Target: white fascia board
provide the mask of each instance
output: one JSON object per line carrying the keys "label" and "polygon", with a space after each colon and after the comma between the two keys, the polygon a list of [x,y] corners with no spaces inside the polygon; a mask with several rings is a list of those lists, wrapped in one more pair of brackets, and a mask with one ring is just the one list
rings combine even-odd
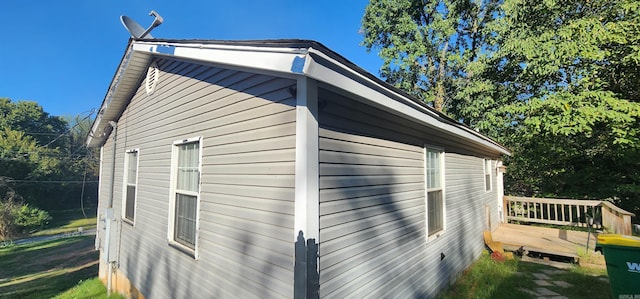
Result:
{"label": "white fascia board", "polygon": [[178,58],[202,61],[221,64],[238,67],[264,70],[285,73],[303,74],[306,62],[307,52],[308,48],[280,48],[268,47],[270,48],[259,47],[224,45],[202,44],[188,44],[164,42],[135,42],[133,45],[133,51],[147,52],[152,54],[169,56]]}
{"label": "white fascia board", "polygon": [[105,128],[109,120],[115,120],[114,117],[105,117],[107,112],[119,111],[119,105],[124,105],[126,101],[121,98],[128,96],[128,92],[121,91],[120,82],[127,75],[127,79],[140,77],[147,68],[131,70],[128,63],[135,57],[167,56],[184,59],[214,63],[245,68],[262,70],[297,76],[302,75],[308,64],[307,53],[308,48],[265,47],[207,44],[203,43],[180,43],[145,41],[133,41],[124,56],[112,81],[104,100],[99,113],[88,137],[86,143],[89,147],[100,146],[106,139]]}
{"label": "white fascia board", "polygon": [[98,128],[102,118],[101,115],[98,114],[90,130],[86,140],[86,146],[90,148],[93,147],[94,147],[94,140],[96,132],[98,132]]}
{"label": "white fascia board", "polygon": [[365,76],[343,65],[319,51],[310,48],[309,53],[317,55],[334,64],[349,73],[351,77],[356,77],[363,81],[395,94],[399,98],[403,98],[407,104],[397,101],[382,93],[333,70],[313,60],[313,55],[308,56],[308,66],[304,72],[309,77],[339,88],[360,96],[368,101],[397,115],[402,115],[416,122],[421,123],[433,128],[456,135],[469,141],[499,152],[503,154],[510,155],[509,151],[468,128],[451,124],[446,121],[440,121],[441,116],[403,96],[394,92]]}
{"label": "white fascia board", "polygon": [[[120,63],[103,101],[97,116],[92,126],[86,141],[86,145],[89,147],[102,146],[107,137],[105,130],[108,125],[108,122],[117,119],[113,117],[105,117],[103,116],[112,110],[118,109],[121,107],[114,107],[111,104],[118,93],[120,83],[128,72],[128,67],[133,55],[132,47],[128,46],[125,54]],[[121,103],[117,103],[116,105],[121,105]]]}
{"label": "white fascia board", "polygon": [[[233,66],[243,68],[263,70],[296,76],[301,75],[320,81],[355,94],[386,110],[439,130],[445,131],[482,146],[509,155],[509,151],[472,130],[461,125],[457,126],[441,120],[442,116],[383,86],[371,79],[333,59],[319,50],[308,48],[269,47],[191,43],[160,42],[148,41],[134,41],[121,62],[117,76],[112,83],[102,108],[106,108],[118,87],[118,82],[127,70],[127,65],[132,55],[145,53],[142,56],[166,56]],[[100,134],[105,122],[111,119],[103,119],[99,115],[91,130],[92,134]],[[314,60],[311,54],[317,55],[350,75],[336,71]],[[104,137],[96,139],[90,135],[87,140],[88,146],[103,142]],[[390,98],[388,94],[393,94],[400,101]],[[351,78],[358,78],[359,82]]]}

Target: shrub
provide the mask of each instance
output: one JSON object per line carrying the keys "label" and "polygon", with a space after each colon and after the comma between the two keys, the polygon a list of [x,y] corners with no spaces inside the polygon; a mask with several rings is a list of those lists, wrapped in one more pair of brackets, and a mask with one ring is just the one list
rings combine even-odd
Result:
{"label": "shrub", "polygon": [[14,209],[15,224],[21,231],[21,233],[26,233],[30,232],[35,229],[41,228],[48,223],[51,218],[48,212],[34,207],[32,207],[27,204],[22,205]]}
{"label": "shrub", "polygon": [[8,239],[28,233],[47,224],[51,217],[48,212],[29,205],[16,200],[15,192],[7,192],[3,198],[0,198],[0,241]]}

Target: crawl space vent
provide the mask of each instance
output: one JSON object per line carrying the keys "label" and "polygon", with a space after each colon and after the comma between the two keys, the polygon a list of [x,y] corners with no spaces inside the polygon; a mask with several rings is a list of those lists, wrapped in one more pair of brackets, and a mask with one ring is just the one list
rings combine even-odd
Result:
{"label": "crawl space vent", "polygon": [[153,62],[149,67],[147,71],[147,74],[145,82],[145,87],[147,94],[152,94],[154,91],[158,81],[159,73],[158,66],[156,62]]}

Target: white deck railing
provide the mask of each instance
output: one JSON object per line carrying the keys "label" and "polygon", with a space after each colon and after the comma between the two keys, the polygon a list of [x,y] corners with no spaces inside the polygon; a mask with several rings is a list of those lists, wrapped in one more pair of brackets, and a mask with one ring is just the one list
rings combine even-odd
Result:
{"label": "white deck railing", "polygon": [[504,196],[505,222],[521,222],[550,224],[566,226],[578,226],[587,227],[589,222],[589,217],[594,217],[593,227],[597,229],[606,229],[611,232],[622,234],[631,235],[631,218],[634,214],[621,209],[609,202],[597,200],[582,200],[539,198]]}

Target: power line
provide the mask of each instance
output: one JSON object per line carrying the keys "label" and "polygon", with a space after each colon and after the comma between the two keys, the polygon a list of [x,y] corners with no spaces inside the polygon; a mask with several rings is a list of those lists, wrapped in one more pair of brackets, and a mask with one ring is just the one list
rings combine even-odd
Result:
{"label": "power line", "polygon": [[[41,135],[54,136],[58,136],[58,138],[62,137],[57,135],[66,135],[70,133],[76,127],[81,124],[81,121],[83,121],[87,119],[92,115],[98,110],[95,108],[91,108],[93,109],[87,111],[81,112],[81,113],[77,115],[80,116],[84,114],[88,115],[84,117],[83,118],[70,128],[69,128],[62,133],[57,133],[35,132],[28,132],[20,131],[22,132],[26,135]],[[70,121],[64,120],[66,121],[64,122],[72,122]]]}
{"label": "power line", "polygon": [[68,130],[61,134],[45,145],[42,147],[48,147],[48,146],[56,141],[63,136],[69,133],[76,127],[81,124],[81,122],[91,117],[96,111],[96,109],[92,109],[89,114],[85,117],[83,118],[70,128]]}
{"label": "power line", "polygon": [[52,157],[75,157],[73,156],[82,157],[86,157],[90,155],[88,154],[79,154],[77,153],[85,148],[81,147],[71,153],[49,152],[44,151],[40,152],[36,151],[29,151],[9,150],[5,150],[2,152],[6,153],[17,154],[24,157],[24,156],[33,155]]}
{"label": "power line", "polygon": [[[39,158],[46,158],[44,157],[58,159],[62,162],[75,162],[87,160],[92,161],[96,159],[90,155],[83,155],[85,156],[79,155],[74,156],[60,155],[39,155]],[[0,161],[14,161],[38,164],[38,161],[28,160],[28,158],[24,156],[20,157],[0,157]]]}
{"label": "power line", "polygon": [[22,132],[26,135],[46,135],[55,136],[61,134],[59,133],[46,133],[30,132]]}

